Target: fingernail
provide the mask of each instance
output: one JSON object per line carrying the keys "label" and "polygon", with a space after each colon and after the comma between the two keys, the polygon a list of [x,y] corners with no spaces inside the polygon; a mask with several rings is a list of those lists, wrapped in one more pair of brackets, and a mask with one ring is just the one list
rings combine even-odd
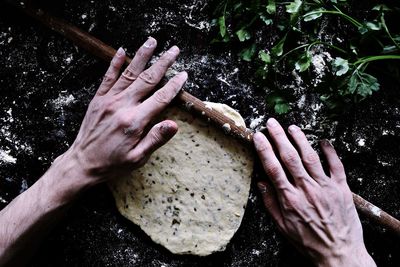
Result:
{"label": "fingernail", "polygon": [[289,133],[293,133],[298,131],[301,129],[299,127],[295,125],[291,125],[288,129]]}
{"label": "fingernail", "polygon": [[175,134],[176,132],[176,131],[173,126],[170,122],[165,122],[163,123],[162,123],[160,127],[160,131],[163,136],[170,136]]}
{"label": "fingernail", "polygon": [[176,46],[174,46],[170,48],[167,52],[175,54],[179,52],[179,48]]}
{"label": "fingernail", "polygon": [[325,139],[324,139],[322,140],[321,141],[321,145],[328,147],[333,147],[329,140]]}
{"label": "fingernail", "polygon": [[145,42],[143,46],[147,48],[151,48],[152,47],[155,45],[155,39],[151,37],[150,36],[146,42]]}
{"label": "fingernail", "polygon": [[257,182],[257,186],[261,194],[263,194],[267,193],[267,186],[266,188],[265,184],[259,182],[258,184]]}
{"label": "fingernail", "polygon": [[124,49],[121,47],[117,50],[117,53],[116,53],[118,57],[120,57],[124,55],[125,53]]}
{"label": "fingernail", "polygon": [[162,125],[161,123],[160,130],[160,131],[162,135],[166,135],[169,134],[170,130],[170,126],[169,123],[163,123]]}
{"label": "fingernail", "polygon": [[273,118],[269,118],[271,119],[268,119],[267,124],[268,127],[274,127],[278,126],[278,122]]}
{"label": "fingernail", "polygon": [[186,80],[188,77],[188,75],[186,71],[183,71],[178,74],[178,75],[184,79]]}

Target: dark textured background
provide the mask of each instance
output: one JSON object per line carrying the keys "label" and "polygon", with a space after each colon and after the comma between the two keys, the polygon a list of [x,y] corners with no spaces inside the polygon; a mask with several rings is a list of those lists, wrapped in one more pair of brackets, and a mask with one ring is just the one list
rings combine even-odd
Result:
{"label": "dark textured background", "polygon": [[[62,38],[0,1],[0,179],[0,205],[3,207],[37,180],[60,153],[64,152],[73,141],[87,106],[108,66]],[[248,63],[238,62],[235,49],[209,45],[213,34],[207,27],[213,7],[207,0],[165,1],[89,1],[66,0],[62,1],[40,1],[53,13],[90,32],[115,48],[122,46],[132,53],[150,35],[159,40],[159,52],[175,43],[183,50],[175,68],[188,71],[190,79],[185,89],[201,99],[225,103],[239,110],[248,124],[264,123],[271,112],[264,100],[266,88],[257,88],[250,79],[252,69]],[[111,194],[104,185],[91,190],[76,203],[43,243],[30,265],[35,266],[261,266],[311,266],[308,262],[285,241],[264,211],[253,184],[244,219],[240,228],[225,251],[203,258],[173,255],[153,242],[137,227],[117,213]],[[286,125],[295,122],[305,129],[311,140],[330,138],[344,160],[352,190],[400,219],[400,172],[398,167],[400,159],[400,90],[398,81],[383,80],[382,89],[371,98],[335,120],[328,120],[324,108],[317,104],[316,96],[309,87],[288,73],[282,83],[283,87],[296,87],[296,101],[290,114],[277,117]],[[397,237],[362,218],[367,248],[380,266],[400,266],[400,242]],[[274,39],[273,32],[260,34],[267,44]],[[254,181],[265,178],[257,166]],[[341,32],[327,33],[335,37],[344,37]]]}

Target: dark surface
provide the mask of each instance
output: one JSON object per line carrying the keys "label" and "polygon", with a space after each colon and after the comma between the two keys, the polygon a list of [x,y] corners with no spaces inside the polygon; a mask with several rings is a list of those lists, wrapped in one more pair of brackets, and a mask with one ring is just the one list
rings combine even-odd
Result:
{"label": "dark surface", "polygon": [[[54,33],[0,2],[0,106],[0,178],[0,203],[3,207],[37,180],[49,166],[56,156],[65,151],[74,139],[87,106],[108,66]],[[175,69],[189,71],[190,80],[185,89],[201,99],[225,103],[239,110],[248,124],[264,123],[270,111],[265,105],[264,97],[269,88],[258,88],[250,82],[251,67],[246,63],[238,62],[234,52],[209,45],[212,35],[207,28],[197,29],[209,21],[212,7],[206,0],[170,1],[120,1],[116,4],[109,1],[83,1],[72,0],[58,2],[42,1],[48,10],[90,32],[115,48],[122,45],[131,53],[150,35],[159,40],[159,51],[175,43],[183,50]],[[264,211],[253,184],[244,219],[240,228],[225,251],[204,258],[173,255],[153,242],[137,227],[117,213],[111,194],[104,185],[91,190],[72,207],[64,219],[45,240],[32,261],[30,266],[282,266],[311,266],[308,262],[285,241]],[[291,113],[277,118],[287,125],[294,121],[305,129],[312,141],[324,138],[330,138],[343,158],[352,190],[400,219],[400,126],[399,83],[395,81],[384,82],[380,91],[335,121],[328,120],[323,107],[316,105],[316,96],[308,86],[288,73],[287,79],[282,81],[282,86],[295,87],[297,101]],[[400,266],[400,238],[363,219],[366,245],[379,266]],[[254,181],[265,178],[260,170],[256,167]],[[265,34],[265,42],[274,37]]]}

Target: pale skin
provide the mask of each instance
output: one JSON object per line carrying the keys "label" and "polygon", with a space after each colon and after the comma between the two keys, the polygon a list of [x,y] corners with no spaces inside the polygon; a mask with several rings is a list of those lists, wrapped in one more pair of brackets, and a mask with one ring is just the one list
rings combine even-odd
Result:
{"label": "pale skin", "polygon": [[[147,63],[153,54],[156,46],[156,39],[150,38],[140,47],[130,65],[120,74],[125,58],[125,52],[120,48],[111,62],[103,81],[90,104],[76,139],[68,151],[57,158],[49,169],[33,186],[17,197],[6,207],[0,213],[0,266],[18,266],[27,262],[34,249],[56,222],[60,220],[64,212],[77,197],[85,190],[143,165],[152,153],[172,138],[178,129],[175,122],[168,120],[152,125],[152,121],[162,112],[178,93],[187,79],[186,71],[179,73],[160,89],[155,88],[179,54],[179,49],[175,46],[166,51],[154,65],[145,70]],[[364,247],[361,225],[353,204],[350,191],[346,182],[343,167],[333,148],[325,143],[323,150],[328,160],[331,172],[328,177],[323,171],[318,157],[299,128],[293,128],[289,131],[298,147],[297,151],[289,141],[280,125],[273,119],[268,122],[268,128],[271,138],[278,150],[275,154],[267,138],[260,133],[255,134],[254,143],[265,170],[272,182],[272,186],[267,183],[259,183],[265,205],[280,229],[297,248],[312,259],[317,266],[376,266]],[[278,160],[279,156],[295,180],[290,182]]]}
{"label": "pale skin", "polygon": [[[308,257],[318,266],[377,266],[364,246],[362,227],[352,199],[352,194],[347,183],[344,168],[332,145],[327,140],[321,141],[321,148],[327,160],[330,174],[326,175],[318,155],[310,145],[301,129],[295,125],[289,127],[288,132],[294,142],[294,146],[289,140],[282,127],[275,119],[271,118],[267,123],[267,129],[272,143],[276,149],[274,150],[269,140],[261,133],[255,133],[254,138],[255,149],[272,184],[261,181],[258,185],[266,208],[282,232],[298,250]],[[287,173],[282,167],[286,167]]]}

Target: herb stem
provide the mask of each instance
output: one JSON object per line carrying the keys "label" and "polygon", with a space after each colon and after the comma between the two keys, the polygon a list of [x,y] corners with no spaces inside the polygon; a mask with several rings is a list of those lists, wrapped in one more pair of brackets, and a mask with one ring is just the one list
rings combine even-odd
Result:
{"label": "herb stem", "polygon": [[327,46],[336,50],[344,54],[346,54],[348,53],[344,50],[334,45],[321,41],[315,41],[309,45],[308,50],[308,51],[310,50],[312,46],[320,44],[320,45]]}
{"label": "herb stem", "polygon": [[398,49],[400,49],[400,46],[392,36],[386,24],[383,13],[381,16],[381,22],[385,31],[391,40]]}
{"label": "herb stem", "polygon": [[355,19],[348,15],[340,11],[328,10],[320,10],[318,11],[310,12],[303,15],[302,18],[304,18],[311,15],[318,14],[330,14],[337,15],[341,16],[346,19],[356,27],[358,28],[362,26],[362,24]]}
{"label": "herb stem", "polygon": [[304,44],[294,48],[289,51],[280,57],[277,61],[278,62],[280,61],[290,54],[296,51],[305,47],[309,46],[311,44],[306,43],[308,44]]}
{"label": "herb stem", "polygon": [[356,65],[363,64],[369,62],[381,60],[400,60],[400,55],[381,55],[377,56],[369,56],[361,58],[352,64]]}

